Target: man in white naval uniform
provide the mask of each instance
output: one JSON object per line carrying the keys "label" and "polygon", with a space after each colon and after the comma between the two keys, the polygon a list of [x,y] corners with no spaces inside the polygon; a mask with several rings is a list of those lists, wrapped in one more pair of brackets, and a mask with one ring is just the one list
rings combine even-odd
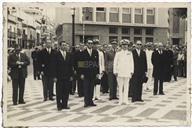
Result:
{"label": "man in white naval uniform", "polygon": [[122,47],[121,51],[117,52],[114,59],[114,67],[113,71],[117,78],[117,82],[119,87],[119,105],[122,105],[123,103],[128,104],[128,94],[129,84],[128,84],[134,69],[133,60],[133,56],[131,51],[128,51],[128,46],[130,43],[130,41],[122,40],[121,41],[121,47]]}
{"label": "man in white naval uniform", "polygon": [[[98,79],[101,80],[101,78],[104,72],[105,68],[104,55],[102,51],[101,52],[102,45],[99,44],[99,40],[94,40],[95,43],[97,43],[97,47],[96,45],[99,57],[99,72]],[[100,93],[101,83],[99,82],[100,83],[96,83],[96,85],[94,87],[94,94],[93,98],[94,100],[98,100],[100,97]]]}

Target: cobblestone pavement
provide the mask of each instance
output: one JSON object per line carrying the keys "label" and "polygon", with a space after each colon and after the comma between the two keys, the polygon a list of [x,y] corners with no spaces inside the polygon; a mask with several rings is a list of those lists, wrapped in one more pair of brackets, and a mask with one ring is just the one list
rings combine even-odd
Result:
{"label": "cobblestone pavement", "polygon": [[[143,98],[144,102],[139,102],[131,103],[127,105],[118,105],[118,100],[110,101],[107,99],[109,98],[108,94],[101,94],[100,100],[94,102],[98,105],[96,107],[92,107],[84,108],[83,98],[78,98],[77,94],[73,95],[70,95],[69,102],[70,110],[57,111],[56,105],[56,101],[51,101],[43,102],[42,85],[42,81],[36,81],[32,79],[32,74],[27,78],[26,83],[25,98],[26,104],[22,105],[12,106],[12,93],[11,82],[8,83],[7,88],[7,125],[12,126],[29,126],[33,125],[38,126],[47,126],[51,125],[54,126],[58,126],[71,125],[69,126],[78,125],[88,126],[91,125],[96,125],[100,126],[115,125],[121,126],[128,125],[178,125],[187,125],[187,95],[187,88],[186,79],[181,78],[176,82],[164,83],[164,91],[166,95],[160,95],[152,96],[152,85],[149,91],[143,91]],[[131,99],[128,100],[131,101]]]}

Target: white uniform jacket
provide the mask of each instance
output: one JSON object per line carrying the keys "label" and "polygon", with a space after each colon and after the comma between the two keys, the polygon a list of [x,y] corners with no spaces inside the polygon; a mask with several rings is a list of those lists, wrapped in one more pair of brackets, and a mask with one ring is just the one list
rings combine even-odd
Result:
{"label": "white uniform jacket", "polygon": [[114,65],[113,71],[115,75],[117,72],[118,76],[119,77],[127,77],[131,78],[131,73],[133,73],[134,69],[134,65],[132,52],[131,52],[127,50],[121,50],[121,51],[116,53],[114,60],[114,64],[113,67]]}

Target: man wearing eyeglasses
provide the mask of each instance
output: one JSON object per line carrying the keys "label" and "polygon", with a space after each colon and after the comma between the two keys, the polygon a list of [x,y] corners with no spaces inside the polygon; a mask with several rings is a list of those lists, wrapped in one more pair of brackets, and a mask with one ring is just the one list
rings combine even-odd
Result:
{"label": "man wearing eyeglasses", "polygon": [[132,92],[133,90],[132,97],[132,102],[137,102],[135,101],[143,102],[142,97],[142,91],[143,77],[146,75],[147,71],[147,64],[146,55],[145,51],[144,51],[140,48],[142,48],[142,42],[138,40],[135,47],[136,49],[132,51],[134,63],[134,67],[133,80],[134,81],[133,84],[133,88]]}
{"label": "man wearing eyeglasses", "polygon": [[96,78],[97,77],[99,76],[99,69],[98,60],[99,62],[98,51],[94,49],[93,48],[93,42],[92,40],[88,40],[87,42],[87,46],[86,50],[84,50],[82,54],[83,56],[83,60],[81,64],[82,70],[81,79],[83,80],[84,84],[84,107],[95,106],[96,106],[96,103],[95,105],[92,99],[93,99],[94,86]]}

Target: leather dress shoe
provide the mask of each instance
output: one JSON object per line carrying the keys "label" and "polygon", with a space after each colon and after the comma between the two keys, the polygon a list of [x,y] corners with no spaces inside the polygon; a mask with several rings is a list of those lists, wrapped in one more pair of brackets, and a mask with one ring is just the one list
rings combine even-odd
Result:
{"label": "leather dress shoe", "polygon": [[63,108],[58,108],[58,111],[61,111],[62,109]]}
{"label": "leather dress shoe", "polygon": [[13,105],[17,105],[17,103],[13,103]]}
{"label": "leather dress shoe", "polygon": [[54,101],[55,99],[54,98],[50,98],[49,100]]}
{"label": "leather dress shoe", "polygon": [[90,106],[85,104],[84,107],[88,107]]}
{"label": "leather dress shoe", "polygon": [[140,102],[144,102],[144,100],[137,100]]}
{"label": "leather dress shoe", "polygon": [[97,106],[97,105],[93,103],[94,104],[90,104],[90,106]]}
{"label": "leather dress shoe", "polygon": [[19,104],[26,104],[24,103],[26,102],[23,101],[19,102]]}
{"label": "leather dress shoe", "polygon": [[163,92],[161,93],[158,94],[160,95],[165,95]]}
{"label": "leather dress shoe", "polygon": [[63,109],[70,109],[70,107],[66,106],[68,107],[63,107]]}

